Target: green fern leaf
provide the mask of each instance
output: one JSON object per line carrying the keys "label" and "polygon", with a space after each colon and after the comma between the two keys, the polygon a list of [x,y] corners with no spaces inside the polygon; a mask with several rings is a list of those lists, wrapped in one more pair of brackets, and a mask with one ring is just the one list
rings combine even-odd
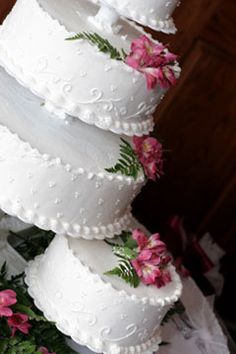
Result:
{"label": "green fern leaf", "polygon": [[110,173],[116,173],[120,172],[123,175],[130,176],[134,178],[135,179],[137,179],[139,172],[142,168],[137,156],[132,147],[131,144],[122,138],[121,139],[122,143],[120,146],[120,157],[114,167],[104,169]]}
{"label": "green fern leaf", "polygon": [[128,248],[129,247],[123,246],[117,246],[113,247],[113,252],[116,256],[126,260],[131,260],[136,258],[138,254],[136,250]]}
{"label": "green fern leaf", "polygon": [[133,287],[136,288],[140,284],[140,280],[137,274],[131,264],[130,261],[120,256],[118,256],[119,258],[119,262],[118,266],[109,271],[104,274],[107,275],[115,275],[119,277],[129,284]]}
{"label": "green fern leaf", "polygon": [[111,45],[109,41],[100,36],[99,34],[95,33],[81,32],[72,37],[66,39],[66,40],[73,41],[77,40],[84,39],[88,41],[92,44],[97,46],[100,51],[104,53],[110,54],[110,58],[113,59],[123,61],[126,57],[127,56],[124,50],[122,48],[121,52]]}

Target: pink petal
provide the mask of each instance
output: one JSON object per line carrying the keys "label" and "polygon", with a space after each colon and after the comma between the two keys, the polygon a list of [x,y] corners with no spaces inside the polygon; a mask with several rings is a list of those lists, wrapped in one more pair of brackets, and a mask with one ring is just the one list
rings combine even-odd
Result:
{"label": "pink petal", "polygon": [[5,306],[9,306],[14,304],[18,301],[16,299],[16,295],[15,291],[14,291],[10,289],[6,289],[8,290],[1,291],[0,294],[0,307],[1,305]]}
{"label": "pink petal", "polygon": [[40,347],[39,349],[38,347],[38,351],[42,353],[43,354],[49,354],[48,349],[44,347]]}
{"label": "pink petal", "polygon": [[143,249],[140,253],[137,258],[139,261],[143,262],[151,260],[153,254],[151,250],[145,249]]}
{"label": "pink petal", "polygon": [[163,69],[164,75],[169,84],[169,86],[171,86],[175,85],[177,81],[173,71],[169,66],[167,66]]}
{"label": "pink petal", "polygon": [[12,316],[13,313],[11,309],[7,307],[0,307],[0,317],[8,317]]}
{"label": "pink petal", "polygon": [[156,278],[161,275],[159,274],[161,273],[159,268],[156,267],[151,265],[148,265],[143,268],[143,272],[142,281],[146,284],[148,285],[155,284]]}
{"label": "pink petal", "polygon": [[148,163],[143,166],[145,171],[146,176],[150,179],[154,181],[156,181],[156,176],[157,170],[155,161],[150,162],[152,163]]}
{"label": "pink petal", "polygon": [[147,244],[148,248],[153,248],[159,246],[160,244],[164,244],[162,243],[164,242],[160,241],[160,237],[159,233],[155,233],[157,234],[153,234],[150,238],[149,236],[148,245]]}
{"label": "pink petal", "polygon": [[132,233],[132,237],[137,243],[140,249],[142,249],[147,245],[148,239],[146,235],[140,230],[138,229],[134,229]]}
{"label": "pink petal", "polygon": [[131,260],[131,263],[136,272],[139,277],[142,277],[142,269],[141,265],[137,259],[133,259],[135,260]]}

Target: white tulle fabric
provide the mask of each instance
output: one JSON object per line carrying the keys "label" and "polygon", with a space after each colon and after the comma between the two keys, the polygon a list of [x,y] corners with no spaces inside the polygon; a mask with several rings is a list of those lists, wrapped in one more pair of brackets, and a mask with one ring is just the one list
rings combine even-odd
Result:
{"label": "white tulle fabric", "polygon": [[166,346],[161,349],[161,354],[172,354],[176,353],[187,354],[229,354],[229,350],[227,344],[227,340],[212,309],[209,304],[207,299],[203,295],[193,280],[190,278],[183,282],[183,293],[181,299],[185,307],[186,311],[181,317],[177,316],[164,327],[163,334],[163,339],[171,343],[169,346]]}

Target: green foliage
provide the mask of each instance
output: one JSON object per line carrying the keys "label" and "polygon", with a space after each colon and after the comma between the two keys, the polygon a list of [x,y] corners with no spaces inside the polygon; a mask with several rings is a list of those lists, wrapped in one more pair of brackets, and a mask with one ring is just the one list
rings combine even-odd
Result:
{"label": "green foliage", "polygon": [[115,275],[121,278],[127,283],[131,285],[132,287],[136,288],[140,284],[140,280],[132,265],[129,260],[124,257],[120,256],[118,256],[119,260],[119,262],[118,266],[109,271],[104,274],[107,275]]}
{"label": "green foliage", "polygon": [[56,354],[74,354],[77,352],[75,352],[71,349],[70,349],[66,343],[65,338],[57,329],[52,323],[49,322],[45,323],[41,322],[36,325],[35,324],[32,330],[32,337],[34,341],[48,348],[50,352],[56,352]]}
{"label": "green foliage", "polygon": [[123,258],[127,260],[131,260],[136,258],[138,254],[136,250],[130,248],[125,246],[114,246],[113,249],[113,253],[118,257],[119,257]]}
{"label": "green foliage", "polygon": [[100,36],[99,34],[95,33],[81,32],[72,37],[65,39],[71,41],[77,40],[84,39],[90,42],[91,44],[96,45],[101,52],[109,54],[111,59],[113,59],[123,61],[126,57],[127,56],[123,49],[122,48],[121,52],[111,45],[109,41]]}
{"label": "green foliage", "polygon": [[23,340],[20,338],[7,338],[3,339],[0,339],[0,353],[3,354],[41,354],[41,353],[37,351],[36,345],[34,344],[29,340]]}
{"label": "green foliage", "polygon": [[17,233],[10,232],[9,242],[17,243],[17,246],[15,247],[16,251],[22,255],[22,257],[28,261],[34,258],[38,255],[44,253],[45,250],[49,245],[55,235],[52,231],[47,231],[41,230],[36,227],[32,227],[28,229]]}
{"label": "green foliage", "polygon": [[138,246],[136,241],[132,238],[132,232],[128,231],[123,231],[119,237],[122,239],[124,246],[124,247],[128,248],[132,250],[137,249]]}
{"label": "green foliage", "polygon": [[48,348],[49,352],[55,352],[58,354],[75,354],[76,352],[69,348],[66,343],[64,335],[59,332],[53,323],[47,321],[43,315],[34,305],[32,300],[27,292],[27,288],[24,282],[24,273],[7,279],[7,270],[6,263],[4,263],[0,270],[0,291],[8,289],[11,289],[15,291],[17,295],[17,303],[11,307],[14,313],[18,312],[26,314],[29,318],[29,321],[32,326],[28,335],[17,332],[15,337],[11,337],[11,331],[7,323],[6,318],[0,318],[0,354],[41,354],[36,350],[42,346]]}
{"label": "green foliage", "polygon": [[107,275],[115,275],[121,278],[126,282],[132,286],[136,288],[140,284],[140,280],[136,272],[131,263],[131,260],[135,259],[138,256],[137,247],[138,246],[136,242],[132,237],[132,233],[129,231],[124,231],[116,237],[118,238],[117,242],[113,243],[109,241],[104,241],[111,246],[112,246],[112,250],[114,254],[118,257],[118,266],[109,271],[104,274]]}
{"label": "green foliage", "polygon": [[142,170],[142,167],[137,156],[132,147],[127,141],[121,138],[122,143],[120,146],[120,157],[117,162],[115,166],[110,168],[106,168],[105,170],[110,173],[116,173],[120,172],[123,175],[130,176],[134,178],[135,179],[137,179],[139,171]]}

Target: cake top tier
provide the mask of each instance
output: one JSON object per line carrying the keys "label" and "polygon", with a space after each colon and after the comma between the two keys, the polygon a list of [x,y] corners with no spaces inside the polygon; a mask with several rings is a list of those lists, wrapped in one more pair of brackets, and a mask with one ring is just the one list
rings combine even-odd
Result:
{"label": "cake top tier", "polygon": [[165,33],[176,33],[176,28],[173,21],[171,16],[179,2],[179,0],[91,0],[95,3],[99,3],[103,6],[107,6],[114,9],[118,14],[135,21],[143,25],[151,28],[157,31],[161,31]]}
{"label": "cake top tier", "polygon": [[[61,117],[66,118],[67,114],[74,116],[89,124],[94,125],[105,130],[110,130],[118,134],[135,135],[141,136],[150,132],[153,128],[152,115],[168,88],[174,84],[179,75],[180,70],[175,58],[164,46],[148,37],[141,28],[127,20],[119,18],[116,25],[119,32],[113,31],[104,31],[97,20],[99,6],[86,0],[18,0],[13,10],[0,28],[0,60],[7,71],[25,86],[46,101],[46,107]],[[140,58],[138,63],[127,61],[132,55],[134,58],[141,45],[145,61]],[[94,33],[97,37],[95,41],[84,38],[86,34],[93,37]],[[71,41],[65,40],[75,36],[76,40]],[[120,53],[119,59],[111,53]],[[104,51],[104,44],[110,50]]]}

